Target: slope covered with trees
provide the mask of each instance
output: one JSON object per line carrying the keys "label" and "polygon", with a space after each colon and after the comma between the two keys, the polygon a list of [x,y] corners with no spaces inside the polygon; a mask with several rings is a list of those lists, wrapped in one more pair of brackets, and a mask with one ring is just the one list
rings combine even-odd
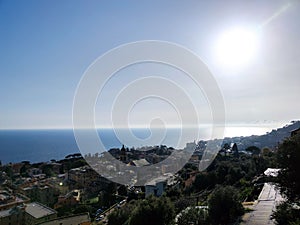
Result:
{"label": "slope covered with trees", "polygon": [[297,134],[284,141],[279,147],[277,154],[278,165],[281,169],[278,175],[278,186],[282,194],[286,197],[286,201],[285,201],[276,208],[276,211],[273,215],[273,217],[279,225],[293,225],[300,224],[300,132]]}

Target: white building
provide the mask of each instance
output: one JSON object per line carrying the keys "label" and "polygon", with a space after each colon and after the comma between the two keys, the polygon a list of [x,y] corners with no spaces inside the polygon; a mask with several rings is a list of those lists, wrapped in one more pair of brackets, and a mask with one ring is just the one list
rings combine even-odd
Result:
{"label": "white building", "polygon": [[174,183],[174,179],[171,178],[175,178],[171,175],[173,174],[166,174],[163,176],[159,176],[161,177],[156,178],[145,184],[145,197],[146,197],[152,194],[155,196],[161,196],[164,192],[168,184]]}

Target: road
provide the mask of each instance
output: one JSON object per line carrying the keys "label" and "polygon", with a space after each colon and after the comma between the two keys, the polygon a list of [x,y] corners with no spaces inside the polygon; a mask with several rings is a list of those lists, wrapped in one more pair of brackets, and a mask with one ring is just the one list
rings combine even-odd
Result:
{"label": "road", "polygon": [[270,217],[271,215],[273,210],[275,210],[276,206],[279,202],[283,201],[283,199],[279,192],[280,191],[276,189],[274,184],[266,183],[265,183],[263,188],[256,202],[253,207],[253,211],[244,215],[242,224],[253,225],[273,225],[275,224],[273,220],[272,221]]}

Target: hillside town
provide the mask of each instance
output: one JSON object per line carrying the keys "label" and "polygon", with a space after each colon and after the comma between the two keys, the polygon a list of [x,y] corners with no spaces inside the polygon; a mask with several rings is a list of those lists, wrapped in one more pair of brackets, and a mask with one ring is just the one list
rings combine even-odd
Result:
{"label": "hillside town", "polygon": [[[210,196],[222,187],[231,186],[239,192],[238,198],[246,211],[249,209],[255,219],[255,208],[259,208],[258,202],[266,195],[262,193],[274,190],[276,194],[274,183],[278,174],[277,163],[275,159],[278,149],[276,145],[266,146],[262,149],[253,144],[243,149],[239,148],[243,145],[239,142],[224,142],[230,139],[225,139],[212,164],[204,171],[199,171],[198,166],[205,150],[206,141],[190,143],[195,149],[185,166],[175,174],[169,173],[170,168],[162,167],[158,176],[142,185],[133,182],[129,185],[124,185],[113,182],[95,171],[86,161],[93,158],[101,158],[101,156],[83,156],[77,153],[68,155],[62,160],[52,160],[48,162],[32,163],[26,161],[1,165],[0,170],[0,225],[15,225],[52,224],[65,225],[78,224],[82,225],[95,224],[124,224],[119,221],[127,221],[129,214],[125,216],[121,212],[135,209],[136,205],[143,206],[143,199],[149,201],[150,206],[154,202],[167,198],[166,208],[173,203],[171,217],[176,224],[187,224],[183,216],[193,209],[199,217],[195,221],[202,221],[202,224],[218,224],[213,222],[207,223],[208,213],[211,207]],[[123,145],[120,149],[115,148],[108,151],[113,157],[128,166],[145,167],[161,162],[171,155],[176,150],[171,147],[161,146],[148,147],[146,152],[132,148],[130,149]],[[285,129],[285,139],[287,132],[291,137],[299,135],[300,127],[298,122],[274,132],[278,136],[282,135],[282,129]],[[245,212],[241,208],[237,208],[237,213],[225,221],[250,221],[249,217],[241,217]],[[263,222],[271,222],[272,209],[283,199],[279,194],[268,213],[263,215]],[[194,221],[188,224],[200,224]],[[226,191],[231,192],[231,187]],[[286,140],[281,138],[280,142]],[[234,138],[230,140],[238,140]]]}

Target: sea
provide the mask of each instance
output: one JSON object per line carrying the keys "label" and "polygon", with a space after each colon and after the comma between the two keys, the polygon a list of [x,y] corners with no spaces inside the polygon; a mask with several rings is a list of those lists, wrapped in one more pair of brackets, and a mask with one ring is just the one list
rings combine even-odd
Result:
{"label": "sea", "polygon": [[[64,159],[68,154],[80,153],[84,155],[86,152],[80,150],[77,144],[75,136],[72,129],[26,130],[0,130],[0,160],[2,164],[15,163],[25,161],[30,161],[31,163],[46,162],[53,159],[56,160]],[[151,135],[151,131],[148,129],[137,128],[132,130],[132,136],[136,137],[135,141],[133,140],[123,143],[124,138],[129,140],[128,135],[121,129],[117,132],[112,129],[98,129],[98,135],[105,149],[108,150],[112,148],[121,148],[123,144],[127,144],[126,147],[142,147],[144,142],[138,140],[148,140]],[[163,140],[160,139],[155,142],[148,141],[145,145],[150,146],[164,144],[173,147],[179,134],[179,130],[173,129],[168,131]]]}
{"label": "sea", "polygon": [[[67,155],[77,153],[85,153],[80,151],[78,146],[72,129],[44,129],[40,130],[0,130],[0,160],[3,166],[5,164],[25,161],[29,161],[32,163],[43,162],[47,162],[53,159],[56,160],[64,159]],[[138,129],[132,129],[132,134],[137,138],[126,142],[126,135],[122,135],[122,130],[116,133],[113,129],[98,129],[98,135],[104,147],[108,150],[111,148],[121,148],[124,143],[128,148],[135,147],[158,145],[162,144],[171,147],[176,147],[178,143],[178,139],[181,134],[179,129],[169,129],[164,133],[154,132],[148,129],[136,128]],[[247,136],[253,134],[263,134],[272,129],[268,126],[258,126],[254,127],[236,126],[234,127],[228,127],[226,130],[227,136]],[[154,143],[151,137],[152,133],[158,133],[158,136],[165,136],[161,139],[154,139]],[[198,141],[192,138],[183,141],[189,142]],[[120,138],[120,133],[123,138]]]}

